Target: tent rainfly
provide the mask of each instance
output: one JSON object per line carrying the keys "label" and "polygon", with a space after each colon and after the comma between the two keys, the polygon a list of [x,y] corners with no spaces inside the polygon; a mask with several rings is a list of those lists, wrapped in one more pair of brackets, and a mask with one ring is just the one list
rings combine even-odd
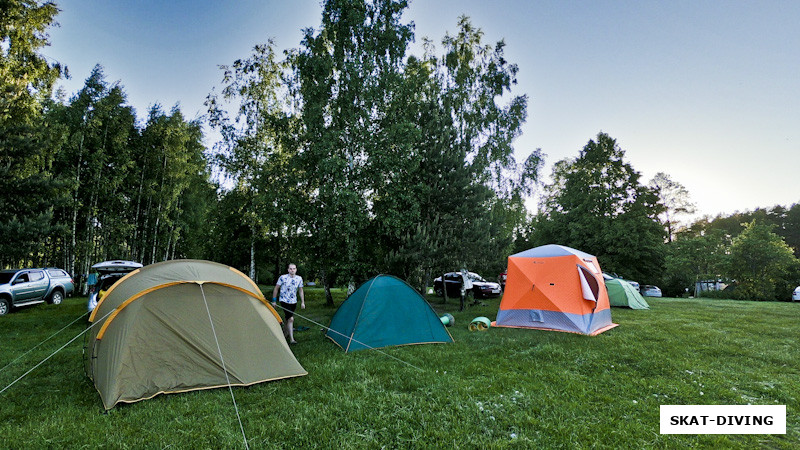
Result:
{"label": "tent rainfly", "polygon": [[100,300],[89,318],[92,324],[88,333],[86,371],[100,394],[105,409],[111,409],[119,402],[129,403],[151,398],[162,393],[172,393],[229,386],[241,386],[308,374],[297,361],[287,345],[280,326],[281,319],[252,280],[236,269],[213,262],[196,260],[175,260],[150,265],[127,274],[110,288]]}
{"label": "tent rainfly", "polygon": [[494,326],[538,329],[560,331],[589,335],[596,335],[618,325],[612,323],[608,295],[597,258],[584,252],[563,246],[551,244],[534,248],[509,257],[506,287]]}
{"label": "tent rainfly", "polygon": [[453,342],[452,338],[434,311],[421,295],[404,281],[390,275],[378,275],[364,283],[343,302],[333,317],[326,336],[347,352],[364,349],[400,345]]}

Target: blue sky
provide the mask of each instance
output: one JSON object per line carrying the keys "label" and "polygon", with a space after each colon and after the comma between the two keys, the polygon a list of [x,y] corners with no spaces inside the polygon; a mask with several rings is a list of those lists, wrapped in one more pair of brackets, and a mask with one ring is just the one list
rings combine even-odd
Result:
{"label": "blue sky", "polygon": [[[556,161],[572,157],[601,130],[616,138],[632,165],[642,173],[645,183],[661,170],[687,187],[701,214],[717,214],[800,202],[800,26],[800,1],[540,1],[412,0],[403,20],[415,22],[418,45],[425,36],[438,43],[447,31],[454,31],[458,16],[465,14],[483,31],[487,44],[505,39],[507,59],[520,67],[514,94],[529,96],[528,120],[515,146],[519,161],[538,147],[547,155],[545,176]],[[188,119],[204,114],[203,100],[222,79],[218,66],[248,56],[253,46],[272,37],[280,50],[299,46],[302,28],[318,28],[321,9],[319,1],[217,1],[83,0],[60,3],[59,26],[50,31],[52,45],[42,53],[68,66],[73,78],[60,83],[70,95],[79,89],[95,64],[103,64],[108,81],[120,81],[141,118],[154,102],[169,108],[178,103]]]}

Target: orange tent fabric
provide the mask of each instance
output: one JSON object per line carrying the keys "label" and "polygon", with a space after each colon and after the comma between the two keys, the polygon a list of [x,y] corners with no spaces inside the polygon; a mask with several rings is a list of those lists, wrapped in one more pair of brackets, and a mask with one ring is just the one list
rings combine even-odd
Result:
{"label": "orange tent fabric", "polygon": [[508,269],[505,290],[494,326],[530,328],[570,332],[594,336],[618,325],[612,322],[609,300],[599,263],[596,257],[569,247],[551,244],[531,249],[508,257]]}

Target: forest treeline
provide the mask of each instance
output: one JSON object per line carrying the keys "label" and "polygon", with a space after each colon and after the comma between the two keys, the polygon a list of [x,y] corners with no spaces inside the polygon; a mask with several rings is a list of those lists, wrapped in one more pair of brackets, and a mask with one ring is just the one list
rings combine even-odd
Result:
{"label": "forest treeline", "polygon": [[[256,45],[251,54],[222,67],[220,87],[206,97],[207,116],[188,121],[177,106],[167,110],[156,104],[141,119],[127,102],[122,83],[109,83],[98,65],[77,93],[52,92],[66,68],[40,55],[59,11],[54,3],[11,0],[0,16],[0,167],[0,262],[2,266],[60,266],[77,275],[87,273],[92,263],[109,259],[131,259],[146,264],[176,258],[208,259],[235,266],[261,283],[272,283],[290,261],[298,264],[306,279],[316,279],[326,287],[354,285],[377,273],[393,273],[421,289],[443,272],[466,267],[492,278],[504,268],[508,254],[537,245],[556,242],[598,255],[604,269],[641,282],[660,285],[675,296],[699,279],[722,277],[771,286],[739,289],[743,298],[780,299],[788,285],[799,282],[800,208],[797,204],[684,223],[692,209],[688,191],[664,173],[645,183],[612,137],[600,132],[574,158],[556,162],[549,184],[540,179],[545,155],[539,149],[515,152],[514,143],[527,119],[528,96],[515,92],[517,66],[506,59],[503,40],[489,45],[468,17],[459,18],[454,31],[436,43],[425,39],[423,55],[410,53],[414,25],[401,19],[408,1],[327,0],[323,3],[320,25],[306,29],[298,47],[279,51],[272,42]],[[748,272],[735,271],[754,253],[749,246],[754,239],[771,250]],[[221,139],[210,148],[205,147],[204,126]],[[539,210],[527,211],[524,199],[539,195]],[[518,162],[514,154],[529,154]]]}

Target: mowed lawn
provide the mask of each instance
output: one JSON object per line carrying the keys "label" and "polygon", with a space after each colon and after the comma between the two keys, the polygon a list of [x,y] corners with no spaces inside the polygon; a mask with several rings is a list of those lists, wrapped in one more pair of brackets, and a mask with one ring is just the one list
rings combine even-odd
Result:
{"label": "mowed lawn", "polygon": [[[438,313],[450,312],[457,318],[449,329],[456,343],[399,347],[346,354],[322,335],[320,324],[328,325],[335,309],[324,307],[321,290],[307,288],[307,309],[297,311],[314,322],[298,317],[296,325],[310,328],[295,334],[300,343],[291,347],[308,376],[232,389],[249,448],[684,448],[799,448],[800,444],[800,304],[688,299],[649,299],[651,310],[612,309],[613,320],[621,326],[595,337],[545,331],[493,328],[485,332],[469,332],[466,325],[476,316],[495,318],[500,299],[491,299],[460,313],[454,300],[445,305],[433,295],[428,298]],[[164,396],[104,411],[96,391],[84,373],[82,354],[84,339],[79,337],[0,395],[0,448],[245,448],[244,438],[229,389],[216,389]],[[85,313],[85,298],[70,298],[62,306],[42,305],[19,310],[0,319],[2,337],[0,389],[4,388],[86,329],[84,318],[43,344],[43,340]],[[661,435],[659,431],[659,404],[787,405],[787,433],[783,435]],[[340,305],[344,293],[336,291],[336,304]]]}

